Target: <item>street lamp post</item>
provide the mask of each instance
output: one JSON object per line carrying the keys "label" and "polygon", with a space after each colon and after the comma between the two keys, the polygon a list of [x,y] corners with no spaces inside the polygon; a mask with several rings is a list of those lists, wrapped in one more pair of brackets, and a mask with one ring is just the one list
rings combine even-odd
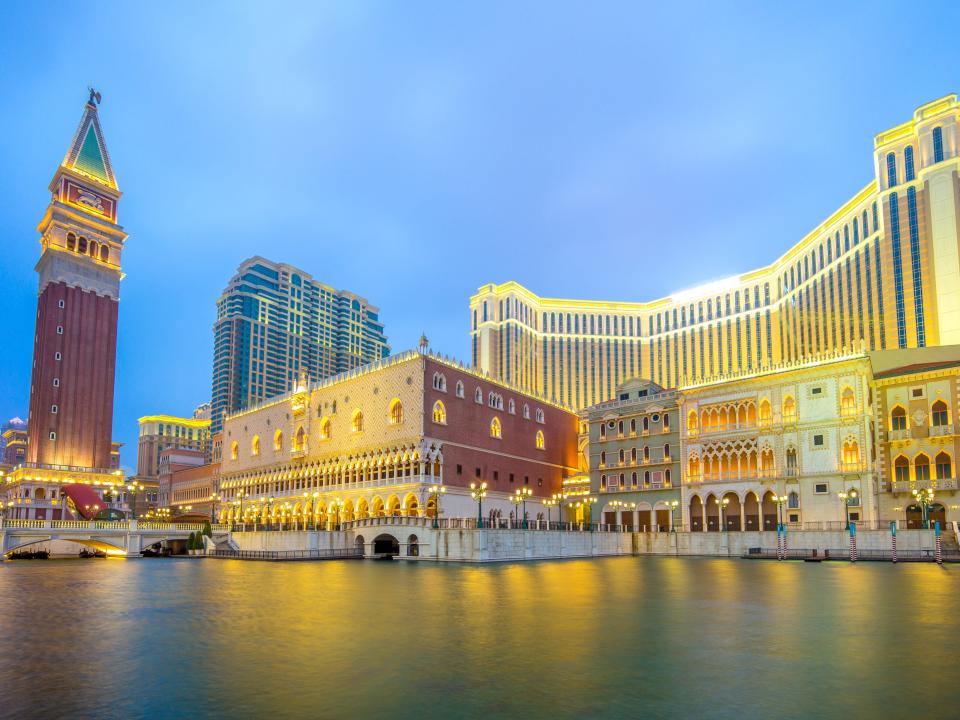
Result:
{"label": "street lamp post", "polygon": [[672,500],[667,503],[670,509],[671,524],[673,532],[677,532],[676,528],[675,513],[676,510],[679,505],[679,500]]}
{"label": "street lamp post", "polygon": [[439,528],[440,502],[441,495],[446,492],[445,486],[440,486],[435,484],[429,488],[430,495],[434,497],[435,503],[435,513],[433,521],[433,528]]}
{"label": "street lamp post", "polygon": [[136,499],[138,492],[142,490],[145,487],[138,481],[134,481],[126,487],[131,494],[133,499],[131,513],[134,520],[137,518],[136,511]]}
{"label": "street lamp post", "polygon": [[597,502],[597,498],[592,496],[586,496],[583,501],[588,514],[588,524],[591,532],[593,530],[592,515],[592,505]]}
{"label": "street lamp post", "polygon": [[471,496],[478,504],[478,513],[477,528],[483,528],[482,510],[482,503],[483,499],[486,495],[487,484],[485,481],[479,484],[475,483],[471,483]]}
{"label": "street lamp post", "polygon": [[849,501],[852,496],[854,496],[855,491],[851,491],[851,493],[841,492],[838,493],[838,496],[842,501],[845,513],[845,529],[849,529],[850,522],[849,517]]}
{"label": "street lamp post", "polygon": [[932,488],[921,490],[914,489],[913,494],[916,501],[920,506],[922,514],[922,527],[926,530],[929,526],[929,507],[933,504],[934,492]]}
{"label": "street lamp post", "polygon": [[222,496],[213,492],[210,496],[209,500],[211,504],[211,524],[215,523],[216,516],[216,512],[217,504],[222,500]]}
{"label": "street lamp post", "polygon": [[564,530],[563,511],[563,501],[567,498],[562,492],[558,492],[553,494],[553,499],[556,503],[558,507],[558,521],[560,530]]}
{"label": "street lamp post", "polygon": [[525,530],[528,526],[526,510],[526,500],[532,496],[532,491],[529,487],[525,487],[520,490],[520,494],[522,499],[522,526]]}
{"label": "street lamp post", "polygon": [[729,503],[729,498],[725,497],[722,501],[715,498],[715,501],[719,508],[721,531],[726,531],[726,527],[725,512],[726,508]]}
{"label": "street lamp post", "polygon": [[518,488],[513,495],[509,497],[509,501],[515,505],[514,518],[514,527],[519,526],[520,507],[523,501],[521,496],[521,492]]}

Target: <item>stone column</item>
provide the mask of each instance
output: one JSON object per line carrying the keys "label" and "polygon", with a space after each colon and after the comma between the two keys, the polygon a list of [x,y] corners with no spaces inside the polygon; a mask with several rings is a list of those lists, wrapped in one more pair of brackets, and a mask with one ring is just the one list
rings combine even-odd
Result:
{"label": "stone column", "polygon": [[745,530],[745,503],[740,503],[740,530],[743,531]]}

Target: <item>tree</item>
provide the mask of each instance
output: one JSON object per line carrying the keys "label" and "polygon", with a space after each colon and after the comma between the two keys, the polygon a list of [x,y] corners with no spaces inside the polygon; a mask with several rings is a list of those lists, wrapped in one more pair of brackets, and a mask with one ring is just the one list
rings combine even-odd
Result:
{"label": "tree", "polygon": [[208,537],[212,538],[212,528],[210,522],[206,521],[203,528],[202,534]]}

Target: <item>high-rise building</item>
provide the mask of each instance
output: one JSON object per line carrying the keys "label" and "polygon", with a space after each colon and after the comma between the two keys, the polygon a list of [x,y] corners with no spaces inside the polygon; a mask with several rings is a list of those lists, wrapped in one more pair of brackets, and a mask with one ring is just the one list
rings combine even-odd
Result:
{"label": "high-rise building", "polygon": [[124,483],[118,469],[118,446],[111,441],[121,259],[126,234],[117,222],[117,206],[121,196],[98,118],[99,95],[92,90],[78,127],[65,156],[50,184],[51,200],[39,224],[41,255],[37,265],[39,284],[25,462],[9,474],[6,491],[24,505],[22,517],[39,518],[59,517],[71,487],[89,483],[102,488]]}
{"label": "high-rise building", "polygon": [[219,432],[225,414],[245,409],[258,402],[291,391],[303,374],[311,380],[319,380],[386,357],[390,350],[378,310],[362,297],[346,291],[336,290],[315,280],[306,272],[287,264],[273,262],[257,256],[242,263],[219,299],[215,327],[212,403],[212,432]]}
{"label": "high-rise building", "polygon": [[541,298],[515,282],[483,286],[471,300],[473,365],[493,376],[578,409],[614,398],[615,387],[628,378],[645,377],[664,387],[690,387],[866,351],[960,343],[960,191],[960,104],[954,94],[920,107],[910,121],[874,137],[874,179],[769,266],[649,302],[603,302]]}

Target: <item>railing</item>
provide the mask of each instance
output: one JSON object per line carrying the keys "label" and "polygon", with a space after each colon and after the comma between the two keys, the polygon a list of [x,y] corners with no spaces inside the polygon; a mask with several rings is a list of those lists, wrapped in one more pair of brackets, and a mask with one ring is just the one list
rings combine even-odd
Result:
{"label": "railing", "polygon": [[32,469],[51,470],[75,473],[107,475],[112,475],[116,477],[123,477],[118,475],[116,469],[104,468],[92,468],[80,466],[75,466],[52,464],[47,464],[32,462],[23,462],[16,466],[20,468]]}
{"label": "railing", "polygon": [[323,550],[251,551],[243,550],[215,550],[207,554],[208,557],[235,559],[264,560],[294,560],[358,559],[363,558],[363,549],[325,549]]}
{"label": "railing", "polygon": [[857,473],[865,471],[865,464],[858,461],[856,462],[840,462],[840,471],[843,473]]}
{"label": "railing", "polygon": [[750,431],[756,430],[759,427],[757,423],[746,421],[743,423],[728,423],[715,426],[702,427],[700,431],[701,435],[709,435],[725,433],[732,433]]}
{"label": "railing", "polygon": [[[167,531],[173,530],[182,531],[200,531],[204,529],[204,524],[192,523],[139,522],[134,520],[108,521],[98,520],[45,520],[41,519],[29,520],[5,519],[0,521],[0,527],[15,529],[89,530],[137,531],[142,530]],[[211,529],[215,532],[225,532],[229,530],[229,526],[220,524],[212,524]]]}
{"label": "railing", "polygon": [[912,433],[910,429],[899,429],[895,430],[889,430],[889,440],[906,440],[912,438]]}
{"label": "railing", "polygon": [[937,479],[932,479],[909,481],[895,481],[890,484],[893,492],[912,492],[914,489],[921,490],[931,489],[936,490],[953,490],[958,489],[958,482],[957,478],[939,478]]}
{"label": "railing", "polygon": [[[412,527],[444,529],[478,529],[478,519],[474,517],[468,518],[442,518],[399,516],[386,516],[350,520],[316,526],[312,523],[302,524],[289,523],[285,524],[277,523],[266,524],[258,523],[234,524],[230,528],[234,533],[249,532],[331,532],[362,529],[372,527]],[[604,531],[607,526],[599,523],[579,523],[529,519],[525,521],[511,518],[483,518],[481,528],[486,529],[504,529],[542,531],[550,530],[579,531]]]}
{"label": "railing", "polygon": [[949,423],[944,425],[933,425],[929,427],[929,437],[937,437],[955,434],[953,423]]}

